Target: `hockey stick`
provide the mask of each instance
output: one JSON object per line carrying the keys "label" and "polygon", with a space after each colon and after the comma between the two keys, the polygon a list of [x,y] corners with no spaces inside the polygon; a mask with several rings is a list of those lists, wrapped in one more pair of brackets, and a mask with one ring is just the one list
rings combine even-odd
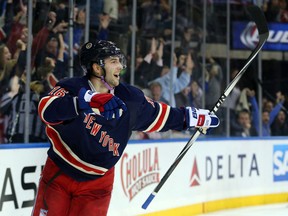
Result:
{"label": "hockey stick", "polygon": [[[257,45],[251,53],[242,69],[238,73],[230,83],[229,83],[224,92],[220,97],[213,108],[209,111],[216,113],[220,106],[225,101],[227,97],[243,75],[246,70],[251,63],[255,58],[263,46],[269,36],[269,32],[266,20],[264,15],[260,8],[256,6],[251,6],[247,8],[249,14],[250,14],[251,18],[256,24],[258,30],[259,36],[259,41]],[[182,159],[189,149],[194,143],[200,135],[203,129],[199,127],[193,134],[189,141],[184,147],[173,163],[164,175],[156,187],[143,204],[141,208],[146,209],[159,191],[169,177]]]}

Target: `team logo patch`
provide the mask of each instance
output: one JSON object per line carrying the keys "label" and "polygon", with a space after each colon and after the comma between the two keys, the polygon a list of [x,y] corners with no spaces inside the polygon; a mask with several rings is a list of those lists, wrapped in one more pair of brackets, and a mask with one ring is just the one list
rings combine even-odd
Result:
{"label": "team logo patch", "polygon": [[199,126],[203,126],[205,121],[205,115],[199,115],[197,125]]}
{"label": "team logo patch", "polygon": [[87,43],[86,45],[86,49],[90,49],[92,47],[92,43]]}

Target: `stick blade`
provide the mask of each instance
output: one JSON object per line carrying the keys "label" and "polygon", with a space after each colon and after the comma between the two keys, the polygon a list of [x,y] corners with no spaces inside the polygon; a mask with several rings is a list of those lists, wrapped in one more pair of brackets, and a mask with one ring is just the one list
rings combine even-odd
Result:
{"label": "stick blade", "polygon": [[263,12],[258,6],[253,5],[248,7],[247,6],[248,14],[249,12],[251,18],[256,24],[258,31],[259,35],[265,34],[269,32],[269,31],[265,16]]}

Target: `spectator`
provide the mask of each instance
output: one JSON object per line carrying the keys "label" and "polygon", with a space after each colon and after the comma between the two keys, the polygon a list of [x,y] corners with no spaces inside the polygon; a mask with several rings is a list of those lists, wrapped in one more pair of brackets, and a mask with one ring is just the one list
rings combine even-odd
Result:
{"label": "spectator", "polygon": [[[86,14],[85,10],[83,6],[79,7],[77,5],[74,9],[74,13],[73,32],[73,48],[74,58],[77,55],[80,47],[83,43],[84,42],[85,24],[85,20]],[[65,47],[68,52],[69,37],[69,33],[67,30],[63,35],[64,37]],[[67,9],[68,11],[68,6]]]}
{"label": "spectator", "polygon": [[[13,59],[10,51],[8,47],[4,44],[0,45],[0,98],[8,91],[10,90],[10,86],[9,83],[11,82],[11,78],[14,76],[15,72],[15,68],[17,65],[17,59]],[[0,112],[0,143],[3,143],[5,139],[4,137],[5,123],[5,119],[4,114]],[[1,105],[1,100],[0,102],[0,107]]]}
{"label": "spectator", "polygon": [[113,22],[117,22],[118,18],[118,14],[119,6],[118,0],[104,0],[103,11],[105,14],[109,15],[109,16]]}
{"label": "spectator", "polygon": [[162,85],[160,83],[156,82],[152,82],[149,87],[150,87],[151,94],[152,98],[152,100],[160,102],[168,103],[169,102],[165,100],[162,96]]}
{"label": "spectator", "polygon": [[[11,80],[10,85],[10,91],[3,95],[1,99],[0,106],[0,112],[4,117],[7,124],[4,128],[5,128],[5,143],[24,143],[25,121],[25,83],[18,76],[14,76]],[[39,82],[32,82],[30,86],[31,87],[30,108],[30,116],[29,131],[29,142],[46,142],[45,128],[43,123],[40,119],[38,115],[38,108],[39,96],[43,91],[43,85]]]}
{"label": "spectator", "polygon": [[284,110],[280,110],[274,122],[272,123],[271,128],[271,132],[272,136],[286,136],[288,135],[288,131],[287,116],[285,111]]}
{"label": "spectator", "polygon": [[11,28],[13,21],[14,14],[13,9],[13,0],[8,0],[7,2],[3,1],[1,1],[1,9],[0,26],[0,40],[1,42],[5,42],[7,41],[7,37],[10,33],[11,32]]}
{"label": "spectator", "polygon": [[[183,47],[187,53],[188,52],[194,50],[194,53],[196,50],[200,50],[202,39],[203,36],[202,35],[201,30],[191,26],[184,28],[183,33],[181,40],[181,47]],[[192,41],[193,43],[191,43]],[[192,44],[194,43],[194,45]]]}
{"label": "spectator", "polygon": [[22,30],[21,34],[19,39],[17,40],[15,45],[16,45],[14,52],[13,58],[16,59],[18,59],[19,56],[21,51],[25,51],[27,47],[28,37],[28,28],[26,27],[25,26]]}
{"label": "spectator", "polygon": [[[270,111],[266,109],[263,109],[262,114],[262,136],[271,136],[271,126],[276,117],[281,109],[283,105],[284,101],[284,95],[278,93],[277,96],[277,105],[273,107],[274,108]],[[259,111],[257,102],[255,96],[255,91],[253,90],[248,90],[247,93],[247,95],[251,104],[252,116],[252,120],[253,124],[257,131],[260,136],[259,119]]]}
{"label": "spectator", "polygon": [[[58,1],[55,5],[55,9],[52,10],[55,11],[57,19],[56,23],[54,24],[57,25],[59,23],[64,22],[68,23],[69,21],[69,9],[68,4],[70,4],[66,1],[61,1],[63,0]],[[74,21],[75,19],[75,4],[74,6]]]}
{"label": "spectator", "polygon": [[250,106],[249,101],[247,95],[247,91],[252,91],[248,88],[244,88],[241,92],[239,98],[239,99],[236,104],[235,111],[236,113],[242,111],[240,110],[245,110],[245,109],[250,111]]}
{"label": "spectator", "polygon": [[68,23],[66,22],[61,22],[56,25],[57,20],[57,16],[55,12],[54,11],[50,11],[48,14],[47,22],[46,22],[44,27],[37,33],[33,40],[32,47],[32,60],[34,61],[36,55],[40,52],[44,50],[48,40],[52,38],[57,38],[57,34],[62,33],[67,31]]}
{"label": "spectator", "polygon": [[0,46],[0,97],[2,96],[4,92],[8,90],[9,85],[9,81],[13,75],[14,72],[13,71],[17,61],[16,59],[12,59],[10,49],[4,44]]}
{"label": "spectator", "polygon": [[44,87],[44,91],[46,92],[50,90],[55,87],[55,85],[58,81],[54,74],[56,73],[57,75],[57,70],[61,70],[61,67],[59,68],[56,67],[57,64],[55,64],[54,60],[48,57],[46,57],[46,60],[44,64],[37,68],[36,72],[35,73],[35,80],[41,81]]}
{"label": "spectator", "polygon": [[198,82],[194,80],[192,80],[190,86],[190,91],[188,95],[189,106],[200,107],[202,106],[202,102],[203,92]]}
{"label": "spectator", "polygon": [[263,109],[269,111],[270,113],[273,109],[274,105],[272,101],[266,98],[263,98]]}
{"label": "spectator", "polygon": [[36,56],[35,63],[36,69],[42,65],[44,65],[47,58],[47,57],[54,60],[55,64],[56,64],[54,73],[57,79],[61,79],[68,76],[67,71],[67,60],[64,56],[65,45],[64,44],[63,36],[62,34],[58,34],[58,39],[53,36],[51,36],[48,40],[46,46],[41,50],[39,52]]}
{"label": "spectator", "polygon": [[[230,123],[234,121],[235,122],[239,116],[237,116],[237,111],[236,109],[240,99],[241,91],[239,85],[239,83],[237,83],[234,87],[230,93],[227,97],[222,106],[220,107],[218,112],[220,113],[221,112],[220,116],[223,116],[222,125],[222,127]],[[237,74],[238,74],[239,70],[238,68],[232,68],[230,72],[230,82],[234,79]],[[225,121],[227,120],[228,110],[229,112],[229,119],[231,120]],[[245,99],[246,99],[247,102],[247,95],[245,94],[243,94]],[[241,111],[243,110],[243,107],[242,107],[238,110]],[[249,108],[248,107],[244,108],[249,110]]]}
{"label": "spectator", "polygon": [[264,9],[265,15],[265,16],[268,22],[278,22],[279,20],[280,7],[279,4],[278,0],[271,0],[265,3],[264,4],[263,11]]}
{"label": "spectator", "polygon": [[138,25],[139,29],[141,29],[141,33],[143,37],[150,38],[157,36],[163,31],[163,24],[165,24],[169,19],[170,9],[169,2],[166,0],[156,1],[148,0],[144,0],[146,1],[142,1],[137,14],[139,16],[137,25]]}
{"label": "spectator", "polygon": [[246,137],[257,136],[258,134],[254,126],[252,125],[251,118],[250,114],[248,110],[245,109],[238,112],[236,119],[237,118],[236,122],[231,121],[231,136],[244,137]]}
{"label": "spectator", "polygon": [[[210,56],[208,63],[208,67],[206,72],[205,73],[205,106],[207,109],[211,109],[215,104],[215,103],[219,98],[221,95],[221,85],[223,77],[222,69],[218,63],[212,58]],[[199,82],[202,83],[202,82],[203,81]]]}
{"label": "spectator", "polygon": [[175,96],[176,106],[178,107],[189,106],[189,102],[188,97],[190,90],[189,85],[180,92],[174,95]]}
{"label": "spectator", "polygon": [[[234,115],[236,110],[237,104],[238,104],[241,93],[240,87],[236,84],[236,85],[232,90],[230,94],[228,96],[223,104],[223,107],[226,107],[230,109],[230,113],[231,111],[233,116]],[[231,71],[230,81],[232,81],[235,77],[238,74],[239,70],[238,68],[233,68]],[[246,95],[245,96],[246,98]]]}
{"label": "spectator", "polygon": [[129,3],[128,5],[128,0],[118,0],[119,5],[118,6],[118,17],[117,24],[118,24],[122,27],[127,31],[128,31],[128,28],[126,28],[130,25],[131,21],[131,16],[132,16],[129,10],[130,10],[131,5]]}
{"label": "spectator", "polygon": [[[185,71],[186,65],[187,55],[189,52],[189,55],[193,63],[193,67],[192,69],[193,71],[194,65],[194,64],[190,50],[188,53],[183,47],[178,47],[175,49],[175,53],[177,58],[177,67],[178,65],[177,77],[179,77],[181,73]],[[179,92],[174,94],[175,102],[176,106],[178,107],[187,106],[188,104],[188,93],[187,88],[189,84],[187,84],[185,88],[184,88]],[[191,72],[190,76],[189,81],[191,80],[192,72]]]}
{"label": "spectator", "polygon": [[[223,74],[221,66],[211,57],[209,57],[207,62],[207,66],[205,74],[205,80],[204,84],[205,92],[205,108],[210,110],[211,109],[212,109],[220,97],[222,92],[222,84]],[[220,136],[224,134],[224,125],[222,124],[217,128],[216,129],[211,131],[209,135],[215,135]],[[224,111],[222,106],[218,111],[219,117],[221,120],[221,122],[225,122],[224,119]],[[203,83],[202,80],[202,76],[199,81],[199,83]]]}
{"label": "spectator", "polygon": [[136,75],[135,80],[135,84],[142,88],[146,88],[148,87],[148,83],[153,80],[160,76],[161,71],[163,66],[163,58],[162,60],[164,42],[163,40],[159,40],[159,47],[155,38],[152,38],[151,43],[150,51],[149,52],[144,58],[136,69],[135,72]]}
{"label": "spectator", "polygon": [[279,18],[277,19],[281,22],[286,23],[288,22],[288,14],[287,5],[287,1],[285,0],[278,0],[279,7],[280,9],[279,14]]}
{"label": "spectator", "polygon": [[42,1],[33,0],[33,23],[32,34],[35,35],[47,24],[48,20],[48,15],[51,11],[52,7],[54,8],[54,3],[51,4],[49,1]]}
{"label": "spectator", "polygon": [[[176,94],[178,93],[187,87],[190,81],[191,76],[192,74],[192,70],[194,66],[194,63],[191,57],[190,53],[189,53],[186,58],[181,55],[179,56],[180,60],[177,59],[176,54],[174,54],[174,61],[172,70],[172,78],[173,82],[172,87],[172,94]],[[176,106],[176,103],[174,95],[172,95],[171,101],[170,98],[170,94],[171,76],[170,71],[167,70],[167,67],[163,67],[162,72],[163,73],[164,72],[167,74],[162,74],[162,76],[150,82],[150,83],[155,82],[155,81],[160,83],[162,87],[162,95],[164,99],[168,101],[171,106]],[[178,67],[184,69],[184,71],[180,73],[182,74],[177,78]],[[183,67],[184,63],[182,62],[185,62],[185,68]]]}
{"label": "spectator", "polygon": [[15,15],[13,12],[13,21],[11,24],[9,33],[9,37],[7,37],[7,39],[6,44],[10,51],[12,55],[13,56],[17,49],[17,44],[16,42],[21,38],[22,34],[24,28],[27,28],[27,6],[20,0],[19,3],[20,4],[14,3],[13,2],[13,7],[16,12],[15,11]]}
{"label": "spectator", "polygon": [[22,30],[22,32],[20,38],[17,40],[16,45],[16,49],[13,56],[13,59],[17,60],[17,62],[15,66],[15,74],[17,75],[21,74],[25,71],[26,67],[26,59],[27,53],[26,53],[28,38],[28,28],[26,27],[25,26]]}
{"label": "spectator", "polygon": [[104,0],[91,0],[90,3],[91,6],[90,11],[93,11],[93,13],[90,13],[90,29],[98,29],[99,27],[100,22],[99,21],[99,15],[103,13],[104,5]]}
{"label": "spectator", "polygon": [[108,32],[109,34],[108,28],[112,19],[111,18],[108,14],[101,14],[100,16],[99,14],[99,18],[100,24],[98,34],[96,39],[101,40],[107,40],[109,35]]}

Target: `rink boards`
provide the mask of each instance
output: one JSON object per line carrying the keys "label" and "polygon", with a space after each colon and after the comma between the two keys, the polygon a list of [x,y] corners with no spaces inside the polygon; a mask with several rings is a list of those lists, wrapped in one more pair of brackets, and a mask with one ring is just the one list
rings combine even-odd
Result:
{"label": "rink boards", "polygon": [[[223,209],[272,203],[287,202],[288,198],[288,139],[283,138],[253,139],[213,139],[203,138],[196,141],[174,171],[146,210],[141,209],[142,204],[150,194],[185,145],[187,140],[135,141],[130,142],[116,167],[114,190],[108,215],[112,216],[147,215],[190,215],[214,211]],[[40,173],[46,159],[48,144],[42,144],[0,145],[0,215],[30,215],[38,184]]]}

